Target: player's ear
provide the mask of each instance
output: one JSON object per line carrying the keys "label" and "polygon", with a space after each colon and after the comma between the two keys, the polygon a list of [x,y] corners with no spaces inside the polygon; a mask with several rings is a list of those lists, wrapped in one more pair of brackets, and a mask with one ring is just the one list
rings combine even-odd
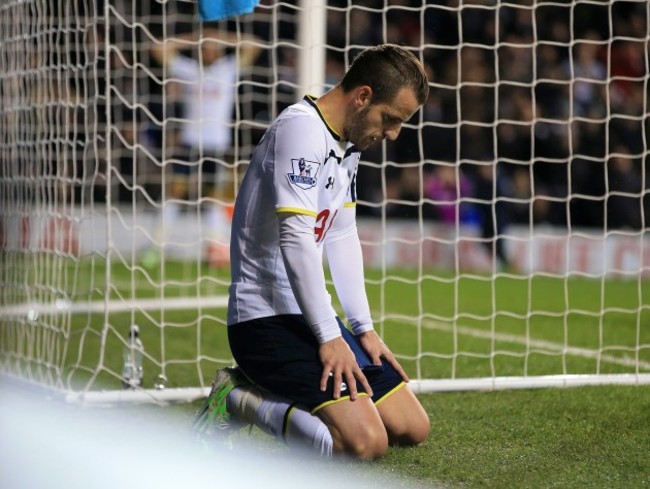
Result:
{"label": "player's ear", "polygon": [[365,106],[370,105],[372,98],[372,92],[373,94],[372,88],[368,85],[363,85],[358,87],[355,91],[355,104],[360,108]]}

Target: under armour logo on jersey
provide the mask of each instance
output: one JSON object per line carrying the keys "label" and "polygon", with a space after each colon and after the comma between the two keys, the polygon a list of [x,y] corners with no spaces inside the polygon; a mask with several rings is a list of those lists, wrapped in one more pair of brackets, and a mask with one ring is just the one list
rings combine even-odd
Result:
{"label": "under armour logo on jersey", "polygon": [[332,187],[334,183],[335,179],[334,178],[330,176],[329,178],[328,176],[328,180],[325,186],[326,189],[328,189]]}
{"label": "under armour logo on jersey", "polygon": [[337,156],[334,150],[332,149],[331,148],[330,152],[323,165],[326,165],[328,161],[332,158],[340,165],[342,161],[342,158]]}
{"label": "under armour logo on jersey", "polygon": [[344,159],[351,155],[355,153],[359,153],[359,151],[357,147],[353,145],[348,148],[347,149],[344,155]]}

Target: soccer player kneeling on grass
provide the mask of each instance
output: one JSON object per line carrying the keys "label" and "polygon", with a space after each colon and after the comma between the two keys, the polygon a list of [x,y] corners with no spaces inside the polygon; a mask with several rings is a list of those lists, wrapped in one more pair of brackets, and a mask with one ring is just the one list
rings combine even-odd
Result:
{"label": "soccer player kneeling on grass", "polygon": [[[414,445],[426,440],[430,426],[428,416],[413,392],[405,386],[409,379],[393,355],[374,330],[364,284],[362,252],[356,226],[356,177],[361,151],[384,139],[395,140],[404,124],[422,106],[428,95],[428,82],[422,65],[410,51],[390,43],[365,49],[356,58],[338,85],[319,98],[307,97],[283,111],[265,133],[253,155],[236,200],[231,235],[231,282],[228,312],[228,333],[230,348],[238,366],[219,371],[205,407],[196,420],[197,430],[208,433],[216,426],[254,424],[291,445],[310,446],[323,455],[342,454],[361,459],[375,459],[385,454],[389,445]],[[350,328],[346,328],[336,315],[327,292],[322,260],[325,251],[334,285]]]}

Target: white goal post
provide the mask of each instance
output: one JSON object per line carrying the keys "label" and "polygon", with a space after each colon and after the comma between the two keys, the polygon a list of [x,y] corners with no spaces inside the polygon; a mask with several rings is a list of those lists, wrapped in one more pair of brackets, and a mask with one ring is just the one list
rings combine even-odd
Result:
{"label": "white goal post", "polygon": [[[648,170],[648,117],[650,4],[642,0],[532,2],[336,0],[262,1],[253,13],[217,22],[201,22],[193,0],[125,0],[5,0],[0,6],[0,377],[77,403],[190,401],[206,395],[214,370],[232,363],[225,332],[229,221],[233,199],[251,152],[267,125],[282,109],[308,93],[317,95],[334,86],[361,48],[386,41],[409,46],[427,67],[431,93],[424,107],[404,127],[398,140],[364,153],[357,183],[359,227],[367,270],[367,288],[376,327],[409,372],[414,392],[650,384],[650,174]],[[138,323],[144,346],[144,377],[141,389],[122,389],[123,355],[132,325]],[[217,113],[217,97],[232,97],[232,103]]]}

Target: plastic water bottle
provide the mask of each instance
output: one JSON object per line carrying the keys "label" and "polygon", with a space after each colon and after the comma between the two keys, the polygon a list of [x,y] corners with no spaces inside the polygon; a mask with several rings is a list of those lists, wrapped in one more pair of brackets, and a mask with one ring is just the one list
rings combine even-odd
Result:
{"label": "plastic water bottle", "polygon": [[143,346],[139,332],[139,327],[136,325],[132,325],[129,332],[128,342],[125,346],[123,352],[123,364],[122,381],[124,389],[134,389],[142,386],[143,372]]}

